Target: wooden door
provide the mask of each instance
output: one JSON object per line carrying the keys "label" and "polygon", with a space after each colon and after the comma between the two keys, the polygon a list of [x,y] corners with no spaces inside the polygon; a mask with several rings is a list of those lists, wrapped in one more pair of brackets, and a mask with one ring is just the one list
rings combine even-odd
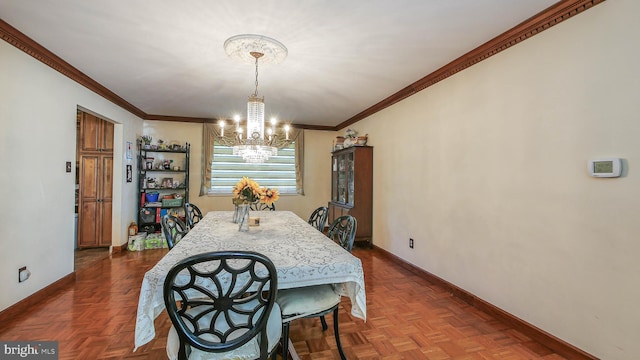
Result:
{"label": "wooden door", "polygon": [[103,246],[111,246],[112,242],[112,210],[113,174],[113,155],[103,155],[101,158],[100,184],[101,192],[99,204],[99,215],[100,223],[98,227],[98,245]]}
{"label": "wooden door", "polygon": [[102,152],[113,153],[113,146],[114,124],[101,119],[91,114],[86,113],[82,113],[80,124],[80,152]]}
{"label": "wooden door", "polygon": [[81,155],[80,160],[80,198],[78,228],[78,247],[99,247],[110,246],[112,243],[112,204],[113,174],[113,155]]}
{"label": "wooden door", "polygon": [[101,131],[101,123],[103,120],[93,115],[86,113],[82,113],[80,124],[80,135],[79,139],[80,143],[80,152],[99,152],[102,146]]}
{"label": "wooden door", "polygon": [[100,211],[99,206],[100,180],[99,169],[101,165],[99,155],[81,155],[79,161],[80,166],[79,171],[79,179],[80,183],[79,198],[78,231],[78,247],[93,247],[98,246],[98,236],[97,232],[99,215]]}
{"label": "wooden door", "polygon": [[114,146],[113,147],[114,139],[114,124],[110,122],[102,120],[100,142],[101,140],[101,151],[104,152],[112,153]]}
{"label": "wooden door", "polygon": [[78,229],[78,248],[112,246],[112,202],[113,180],[113,144],[114,124],[108,122],[88,113],[81,113],[79,126],[80,132],[78,139],[79,143],[79,186]]}

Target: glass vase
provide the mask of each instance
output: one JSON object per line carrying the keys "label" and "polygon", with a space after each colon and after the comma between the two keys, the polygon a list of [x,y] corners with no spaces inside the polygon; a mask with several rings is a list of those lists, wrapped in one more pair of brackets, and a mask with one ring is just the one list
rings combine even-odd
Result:
{"label": "glass vase", "polygon": [[239,208],[237,204],[234,204],[234,210],[233,219],[233,223],[239,223]]}
{"label": "glass vase", "polygon": [[245,232],[249,231],[249,205],[247,204],[240,204],[239,206],[238,204],[238,208],[239,216],[238,214],[239,231]]}

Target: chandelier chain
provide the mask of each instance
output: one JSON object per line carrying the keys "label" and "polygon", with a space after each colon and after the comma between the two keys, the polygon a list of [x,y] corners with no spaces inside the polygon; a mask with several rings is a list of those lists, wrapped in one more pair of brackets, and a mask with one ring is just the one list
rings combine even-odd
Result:
{"label": "chandelier chain", "polygon": [[256,97],[257,97],[258,93],[258,61],[259,57],[256,57],[255,60],[255,68],[256,66],[255,73],[255,90],[253,96]]}

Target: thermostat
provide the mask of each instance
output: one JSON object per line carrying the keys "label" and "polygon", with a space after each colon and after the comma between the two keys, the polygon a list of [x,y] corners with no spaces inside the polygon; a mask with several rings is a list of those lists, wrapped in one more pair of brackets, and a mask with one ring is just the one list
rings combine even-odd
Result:
{"label": "thermostat", "polygon": [[603,158],[599,159],[589,160],[588,167],[589,175],[593,177],[621,177],[622,162],[620,158]]}

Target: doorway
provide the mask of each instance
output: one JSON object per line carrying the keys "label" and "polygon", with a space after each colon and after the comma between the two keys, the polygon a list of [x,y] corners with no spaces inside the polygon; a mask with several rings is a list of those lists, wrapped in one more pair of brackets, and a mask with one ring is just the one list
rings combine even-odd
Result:
{"label": "doorway", "polygon": [[[113,162],[114,124],[88,112],[78,110],[76,120],[77,127],[76,156],[76,226],[74,246],[76,253],[76,267],[107,256],[112,242]],[[83,252],[80,256],[79,251],[90,249],[92,250]]]}

